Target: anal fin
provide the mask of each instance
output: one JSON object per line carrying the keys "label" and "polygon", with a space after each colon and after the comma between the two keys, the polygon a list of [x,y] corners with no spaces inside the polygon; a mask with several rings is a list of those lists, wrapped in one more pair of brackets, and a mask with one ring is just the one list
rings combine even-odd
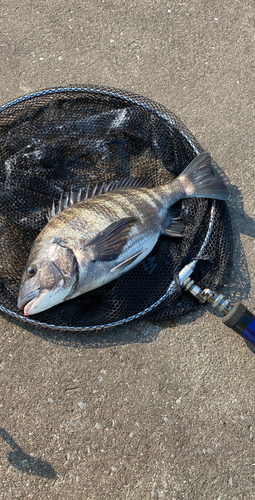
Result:
{"label": "anal fin", "polygon": [[164,230],[163,234],[170,237],[183,237],[184,235],[182,234],[185,227],[185,226],[181,221],[177,221],[173,220],[170,226]]}
{"label": "anal fin", "polygon": [[167,226],[164,230],[163,234],[170,237],[183,237],[183,231],[185,227],[184,223],[180,221],[180,208],[172,207],[171,207],[168,212],[167,219],[168,217]]}

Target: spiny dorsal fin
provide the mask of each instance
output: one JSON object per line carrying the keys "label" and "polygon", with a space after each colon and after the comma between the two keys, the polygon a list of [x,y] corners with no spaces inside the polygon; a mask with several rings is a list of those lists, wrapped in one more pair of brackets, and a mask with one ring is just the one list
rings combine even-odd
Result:
{"label": "spiny dorsal fin", "polygon": [[120,189],[152,187],[153,183],[150,178],[138,178],[130,176],[132,177],[125,178],[107,183],[101,183],[94,186],[89,185],[83,188],[75,189],[71,190],[70,195],[68,194],[62,193],[59,202],[57,206],[55,204],[53,200],[52,209],[48,209],[47,219],[49,220],[59,213],[75,204],[90,198],[112,191],[118,190]]}

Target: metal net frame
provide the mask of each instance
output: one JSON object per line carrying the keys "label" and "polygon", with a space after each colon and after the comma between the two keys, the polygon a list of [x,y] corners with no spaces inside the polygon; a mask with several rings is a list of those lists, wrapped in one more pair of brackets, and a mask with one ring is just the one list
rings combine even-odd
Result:
{"label": "metal net frame", "polygon": [[62,194],[78,188],[119,179],[130,176],[150,177],[155,186],[169,182],[183,171],[188,164],[202,149],[196,140],[176,116],[163,106],[148,99],[134,94],[109,88],[85,86],[48,89],[24,96],[1,107],[0,114],[0,311],[27,324],[56,331],[81,332],[96,332],[124,324],[146,315],[157,320],[175,318],[199,306],[194,298],[181,293],[177,281],[178,275],[187,262],[195,260],[197,264],[194,273],[194,278],[199,286],[217,288],[227,282],[231,266],[232,240],[230,220],[225,202],[200,199],[190,199],[179,202],[180,214],[185,226],[184,237],[180,240],[162,236],[148,257],[125,275],[101,288],[61,304],[32,318],[24,317],[16,305],[20,280],[32,242],[47,222],[47,214],[53,200],[57,203]]}

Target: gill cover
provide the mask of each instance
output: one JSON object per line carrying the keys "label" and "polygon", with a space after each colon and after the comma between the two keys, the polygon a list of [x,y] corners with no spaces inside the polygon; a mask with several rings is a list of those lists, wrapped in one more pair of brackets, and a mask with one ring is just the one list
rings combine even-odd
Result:
{"label": "gill cover", "polygon": [[[72,250],[66,246],[66,241],[55,238],[48,246],[47,241],[37,253],[33,246],[22,278],[18,301],[18,307],[24,310],[24,315],[32,315],[43,311],[66,300],[68,296],[74,289],[78,280],[78,265],[77,260]],[[36,273],[31,276],[31,268],[36,269]]]}

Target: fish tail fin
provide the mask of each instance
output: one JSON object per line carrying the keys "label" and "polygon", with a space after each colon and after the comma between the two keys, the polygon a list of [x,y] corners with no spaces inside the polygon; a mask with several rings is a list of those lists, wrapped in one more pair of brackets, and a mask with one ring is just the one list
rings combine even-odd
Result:
{"label": "fish tail fin", "polygon": [[186,196],[189,197],[196,197],[213,198],[223,200],[229,199],[230,195],[224,182],[213,174],[211,164],[211,158],[209,153],[203,152],[192,160],[190,164],[186,168],[178,178],[184,187]]}

